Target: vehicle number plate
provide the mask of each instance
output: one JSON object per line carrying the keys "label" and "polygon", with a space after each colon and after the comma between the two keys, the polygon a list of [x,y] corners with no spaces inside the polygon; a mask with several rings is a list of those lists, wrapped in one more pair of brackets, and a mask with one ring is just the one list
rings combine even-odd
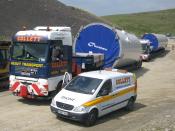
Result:
{"label": "vehicle number plate", "polygon": [[63,112],[65,111],[58,110],[57,112],[60,114],[67,116],[68,114],[68,112]]}

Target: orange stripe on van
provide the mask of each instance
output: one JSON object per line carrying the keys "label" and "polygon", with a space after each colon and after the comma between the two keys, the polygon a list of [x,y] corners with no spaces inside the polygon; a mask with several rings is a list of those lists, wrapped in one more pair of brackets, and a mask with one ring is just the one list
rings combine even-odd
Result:
{"label": "orange stripe on van", "polygon": [[105,96],[98,98],[97,98],[94,100],[84,103],[83,106],[89,107],[87,106],[93,106],[100,103],[105,102],[109,100],[113,99],[117,97],[119,97],[131,92],[135,92],[136,88],[135,86],[130,88],[129,88],[121,91],[115,94],[109,96]]}

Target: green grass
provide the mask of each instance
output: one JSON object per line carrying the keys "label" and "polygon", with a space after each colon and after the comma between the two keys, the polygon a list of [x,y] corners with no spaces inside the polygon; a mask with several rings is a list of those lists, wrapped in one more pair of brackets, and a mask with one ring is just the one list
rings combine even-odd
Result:
{"label": "green grass", "polygon": [[105,16],[101,17],[103,18],[111,22],[112,22],[113,25],[117,27],[121,27],[123,29],[127,31],[132,32],[139,36],[144,34],[145,33],[158,33],[165,34],[170,33],[174,35],[175,35],[175,9],[171,9],[167,10],[154,12],[142,13],[123,15],[115,15]]}
{"label": "green grass", "polygon": [[4,41],[8,39],[7,38],[5,35],[0,35],[0,41]]}

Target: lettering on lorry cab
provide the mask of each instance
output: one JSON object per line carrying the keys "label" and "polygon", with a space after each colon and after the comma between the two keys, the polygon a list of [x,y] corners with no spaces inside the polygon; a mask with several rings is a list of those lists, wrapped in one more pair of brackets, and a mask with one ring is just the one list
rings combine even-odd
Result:
{"label": "lettering on lorry cab", "polygon": [[41,38],[40,36],[17,36],[16,40],[17,38],[17,41],[22,42],[40,42]]}

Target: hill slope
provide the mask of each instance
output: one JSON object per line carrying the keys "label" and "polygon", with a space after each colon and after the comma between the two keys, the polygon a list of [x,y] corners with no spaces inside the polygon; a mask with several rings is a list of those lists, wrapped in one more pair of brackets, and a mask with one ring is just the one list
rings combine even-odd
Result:
{"label": "hill slope", "polygon": [[112,22],[116,27],[116,25],[121,27],[125,29],[126,30],[136,33],[137,35],[141,35],[146,32],[162,33],[164,33],[162,34],[171,33],[175,35],[175,9],[172,9],[168,10],[160,11],[156,12],[142,13],[126,15],[113,15],[101,17]]}
{"label": "hill slope", "polygon": [[80,26],[85,25],[92,22],[99,22],[103,21],[102,19],[81,10],[77,9],[73,7],[69,7],[56,0],[0,0],[0,39],[6,39],[6,38],[10,39],[10,38],[16,31],[21,30],[22,26],[26,26],[29,30],[39,25],[50,25],[57,26],[55,25],[62,26],[60,25],[67,26],[71,26],[74,35],[76,34],[80,27]]}

